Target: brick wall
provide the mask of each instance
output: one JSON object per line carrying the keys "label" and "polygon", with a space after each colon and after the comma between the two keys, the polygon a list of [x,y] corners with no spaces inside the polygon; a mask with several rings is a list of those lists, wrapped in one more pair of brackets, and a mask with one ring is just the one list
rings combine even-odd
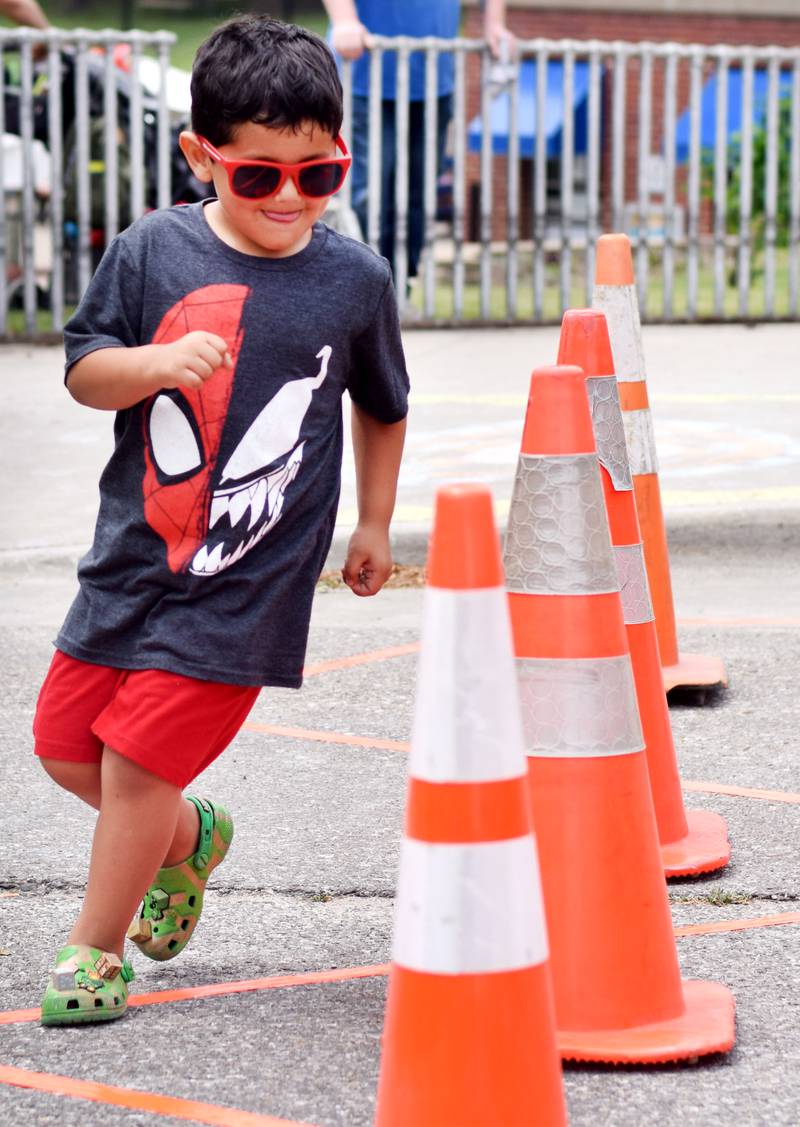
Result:
{"label": "brick wall", "polygon": [[[508,8],[508,26],[520,39],[557,38],[693,43],[705,45],[800,46],[800,0],[797,18],[763,18],[647,12]],[[637,197],[637,170],[639,61],[631,58],[627,65],[626,119],[625,200],[634,201]],[[611,73],[603,74],[601,183],[602,225],[607,228],[611,225]],[[506,228],[506,161],[496,157],[493,179],[493,238],[504,239]],[[663,61],[653,61],[651,152],[659,153],[663,140]],[[678,72],[677,117],[687,108],[689,99],[689,63],[681,61]],[[530,179],[529,168],[523,170],[521,207],[522,237],[530,237],[530,189],[525,190]],[[477,65],[472,65],[468,77],[468,121],[479,111],[479,79]],[[482,15],[472,8],[466,12],[465,35],[477,38],[482,36]],[[480,183],[478,157],[468,157],[468,184]],[[676,192],[679,203],[685,190],[685,170],[678,169]],[[707,230],[711,221],[710,205],[703,203],[703,227]],[[713,72],[707,64],[705,78]]]}

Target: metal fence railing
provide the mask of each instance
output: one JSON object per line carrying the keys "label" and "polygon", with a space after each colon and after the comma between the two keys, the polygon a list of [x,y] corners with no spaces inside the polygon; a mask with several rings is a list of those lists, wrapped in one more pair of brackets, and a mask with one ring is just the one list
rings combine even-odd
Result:
{"label": "metal fence railing", "polygon": [[[652,320],[798,318],[800,307],[800,49],[535,39],[519,42],[516,63],[495,83],[493,63],[482,41],[375,38],[371,51],[370,121],[378,124],[382,58],[395,52],[398,96],[407,90],[411,51],[424,51],[426,67],[426,141],[430,155],[435,131],[436,58],[441,52],[455,55],[454,111],[448,148],[452,197],[447,215],[435,207],[442,171],[429,156],[425,166],[425,252],[416,299],[422,319],[441,323],[469,321],[556,321],[567,307],[590,301],[596,239],[603,230],[627,231],[633,240],[638,291],[643,315]],[[368,239],[376,247],[381,200],[379,130],[371,126]],[[396,208],[407,205],[407,115],[398,110],[396,138]],[[396,227],[395,273],[399,292],[403,291],[405,221]],[[342,71],[348,93],[348,63]]]}
{"label": "metal fence railing", "polygon": [[124,226],[150,208],[171,203],[171,117],[166,98],[170,48],[176,37],[167,33],[1,29],[0,34],[0,182],[4,201],[0,213],[0,336],[19,332],[31,338],[61,331],[66,317],[84,290],[105,244]]}
{"label": "metal fence railing", "polygon": [[[800,49],[534,39],[519,42],[516,60],[498,68],[481,40],[372,39],[367,134],[369,149],[364,238],[378,248],[382,216],[381,75],[388,55],[396,56],[397,100],[393,182],[395,283],[405,295],[410,228],[409,141],[413,121],[408,98],[411,57],[421,50],[424,60],[422,259],[404,311],[422,324],[555,322],[566,308],[590,302],[596,239],[603,230],[626,230],[632,238],[641,309],[648,320],[800,319]],[[0,30],[0,186],[0,335],[59,333],[110,237],[145,210],[174,201],[176,170],[183,166],[175,143],[182,116],[169,101],[170,33]],[[437,61],[442,53],[453,56],[455,84],[444,168],[437,158]],[[344,63],[345,136],[350,143],[353,118],[352,69]],[[339,208],[353,202],[348,177]]]}

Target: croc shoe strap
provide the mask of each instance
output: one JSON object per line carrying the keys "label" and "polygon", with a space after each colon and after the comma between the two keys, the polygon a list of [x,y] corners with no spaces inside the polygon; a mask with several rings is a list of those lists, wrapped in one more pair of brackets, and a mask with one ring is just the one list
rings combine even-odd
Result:
{"label": "croc shoe strap", "polygon": [[192,796],[187,796],[189,801],[193,803],[198,812],[200,824],[198,847],[192,858],[192,865],[198,870],[206,867],[211,857],[214,825],[214,815],[213,808],[206,800]]}

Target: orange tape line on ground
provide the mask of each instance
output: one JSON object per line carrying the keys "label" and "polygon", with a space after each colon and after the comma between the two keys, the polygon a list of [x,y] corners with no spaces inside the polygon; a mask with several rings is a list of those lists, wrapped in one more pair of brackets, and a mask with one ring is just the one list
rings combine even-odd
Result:
{"label": "orange tape line on ground", "polygon": [[417,653],[420,647],[419,642],[406,644],[330,660],[308,666],[303,671],[304,678],[326,672],[340,670],[363,664],[387,660],[396,657]]}
{"label": "orange tape line on ground", "polygon": [[362,737],[341,733],[293,728],[247,721],[242,726],[245,730],[299,739],[305,739],[342,745],[405,752],[409,751],[409,745],[404,742],[393,740]]}
{"label": "orange tape line on ground", "polygon": [[[344,746],[363,747],[407,753],[410,749],[410,743],[404,741],[358,736],[331,731],[311,730],[250,722],[246,722],[242,727],[246,730],[296,739],[301,739]],[[684,790],[703,793],[708,793],[794,804],[800,803],[800,794],[792,792],[742,787],[714,782],[708,782],[700,780],[681,780],[681,785]]]}
{"label": "orange tape line on ground", "polygon": [[[305,678],[323,673],[386,660],[419,652],[420,642],[415,642],[349,656],[313,664],[302,670]],[[768,617],[687,617],[677,619],[677,625],[682,626],[756,627],[763,626],[800,626],[800,618],[792,617]]]}
{"label": "orange tape line on ground", "polygon": [[794,804],[800,803],[800,793],[741,787],[713,782],[707,782],[696,780],[681,780],[681,786],[683,790],[696,792],[717,794]]}
{"label": "orange tape line on ground", "polygon": [[133,1109],[194,1122],[229,1127],[310,1127],[292,1120],[249,1112],[230,1107],[156,1094],[53,1074],[36,1072],[0,1064],[0,1083],[48,1093]]}
{"label": "orange tape line on ground", "polygon": [[792,911],[771,916],[686,925],[675,927],[674,936],[678,937],[730,932],[776,926],[795,924],[800,924],[800,912]]}
{"label": "orange tape line on ground", "polygon": [[[389,964],[377,964],[315,972],[272,976],[265,978],[220,983],[131,995],[129,999],[129,1006],[159,1004],[273,989],[347,981],[360,978],[379,977],[388,974]],[[39,1020],[40,1009],[33,1009],[0,1012],[0,1025],[21,1023]]]}
{"label": "orange tape line on ground", "polygon": [[764,617],[691,617],[681,618],[676,621],[679,626],[707,626],[730,627],[791,626],[800,625],[800,618],[794,617]]}
{"label": "orange tape line on ground", "polygon": [[[167,1003],[213,997],[220,997],[241,993],[308,985],[335,983],[373,977],[383,977],[389,974],[391,964],[376,964],[325,971],[204,985],[129,996],[129,1006]],[[682,926],[674,928],[675,937],[741,930],[786,924],[800,923],[800,912],[793,911],[773,916]],[[0,1025],[30,1022],[39,1019],[40,1009],[33,1009],[0,1012]]]}

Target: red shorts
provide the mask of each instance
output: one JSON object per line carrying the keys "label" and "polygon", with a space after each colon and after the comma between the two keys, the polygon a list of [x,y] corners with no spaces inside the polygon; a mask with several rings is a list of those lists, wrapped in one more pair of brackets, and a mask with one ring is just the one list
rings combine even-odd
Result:
{"label": "red shorts", "polygon": [[35,752],[39,757],[85,763],[100,763],[104,744],[163,779],[184,788],[222,752],[234,738],[256,700],[260,688],[203,681],[161,670],[124,670],[83,662],[57,650],[39,695],[34,722]]}

